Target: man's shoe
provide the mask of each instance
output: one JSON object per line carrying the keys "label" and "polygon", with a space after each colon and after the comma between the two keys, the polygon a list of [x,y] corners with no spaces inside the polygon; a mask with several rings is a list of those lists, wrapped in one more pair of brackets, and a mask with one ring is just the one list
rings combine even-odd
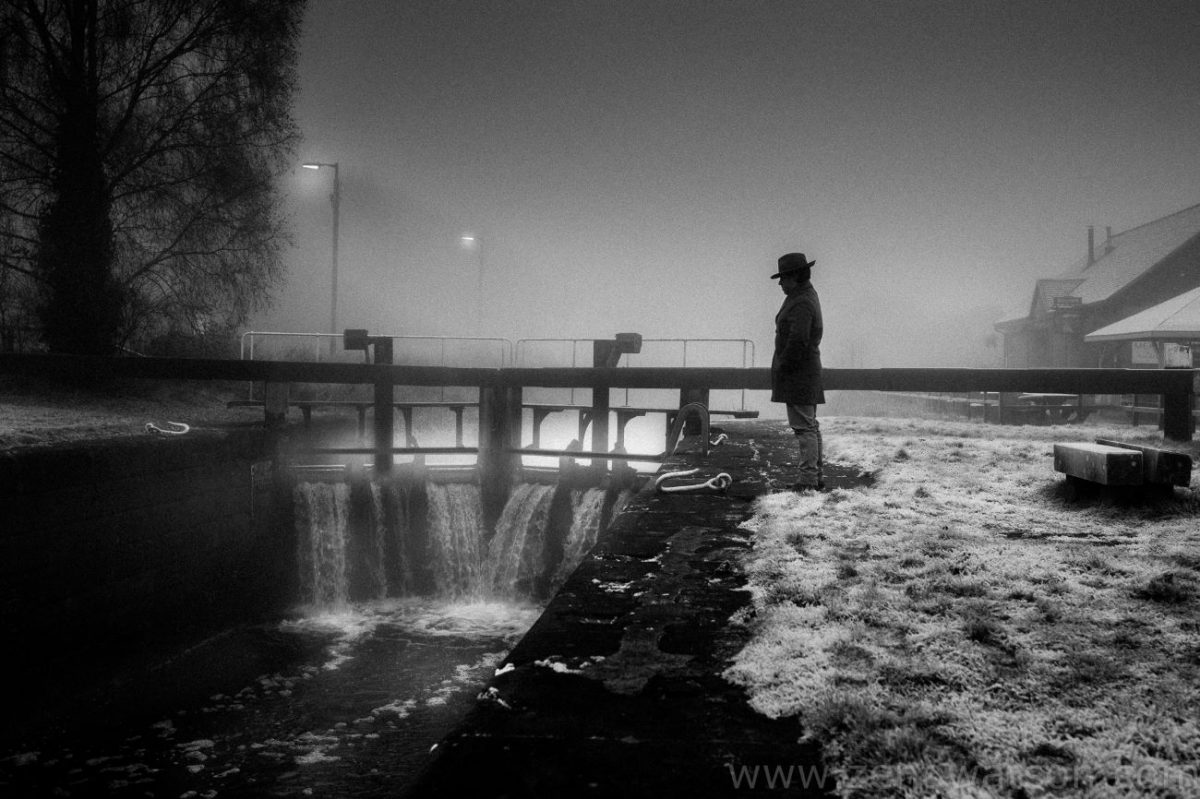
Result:
{"label": "man's shoe", "polygon": [[796,483],[791,487],[794,492],[799,493],[815,493],[821,490],[821,486],[817,484],[804,484]]}

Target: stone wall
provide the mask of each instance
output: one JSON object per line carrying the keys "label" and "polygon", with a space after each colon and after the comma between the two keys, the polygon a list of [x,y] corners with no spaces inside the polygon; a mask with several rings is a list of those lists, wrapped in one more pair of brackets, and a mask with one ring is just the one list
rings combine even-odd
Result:
{"label": "stone wall", "polygon": [[0,620],[5,640],[20,653],[18,669],[34,675],[86,658],[127,657],[132,653],[161,649],[283,607],[293,589],[291,512],[285,503],[278,503],[275,473],[262,430],[193,431],[181,436],[148,436],[77,445],[33,448],[0,452]]}

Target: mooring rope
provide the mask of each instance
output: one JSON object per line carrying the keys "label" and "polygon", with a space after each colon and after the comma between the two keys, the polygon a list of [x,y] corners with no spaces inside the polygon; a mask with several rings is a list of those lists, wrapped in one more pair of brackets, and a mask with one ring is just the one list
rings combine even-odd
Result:
{"label": "mooring rope", "polygon": [[729,473],[722,472],[706,481],[689,485],[671,486],[670,487],[662,485],[665,480],[688,476],[699,472],[699,467],[688,470],[670,472],[660,475],[655,482],[655,487],[658,492],[671,493],[701,491],[705,490],[724,491],[732,484],[733,480]]}
{"label": "mooring rope", "polygon": [[185,423],[173,422],[165,423],[179,429],[169,429],[152,422],[148,422],[145,426],[146,431],[150,433],[162,435],[183,435],[190,431],[190,426]]}

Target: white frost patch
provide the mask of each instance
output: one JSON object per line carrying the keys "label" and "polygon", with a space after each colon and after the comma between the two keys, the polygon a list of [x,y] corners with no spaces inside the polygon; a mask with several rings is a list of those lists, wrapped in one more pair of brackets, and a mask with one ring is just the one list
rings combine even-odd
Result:
{"label": "white frost patch", "polygon": [[417,702],[413,699],[407,699],[405,700],[397,700],[373,709],[371,712],[372,716],[377,717],[385,715],[394,715],[398,718],[407,718],[416,706]]}
{"label": "white frost patch", "polygon": [[331,762],[340,760],[340,756],[329,755],[319,749],[315,749],[306,754],[295,756],[295,762],[299,765],[309,765],[326,762]]}
{"label": "white frost patch", "polygon": [[559,656],[553,656],[542,660],[535,661],[533,665],[538,667],[547,668],[557,673],[566,674],[583,674],[582,669],[573,669],[568,666],[564,662],[553,659]]}
{"label": "white frost patch", "polygon": [[591,581],[603,591],[609,593],[622,593],[628,591],[634,585],[634,581],[622,583],[607,581],[602,581],[595,578]]}
{"label": "white frost patch", "polygon": [[25,766],[37,762],[40,757],[40,752],[34,751],[18,753],[5,758],[1,762],[7,763],[16,766]]}

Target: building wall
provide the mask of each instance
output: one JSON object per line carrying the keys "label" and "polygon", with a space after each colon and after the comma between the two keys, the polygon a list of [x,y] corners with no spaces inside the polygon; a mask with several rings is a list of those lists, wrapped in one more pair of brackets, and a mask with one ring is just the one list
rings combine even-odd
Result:
{"label": "building wall", "polygon": [[79,658],[160,646],[173,639],[197,635],[281,606],[291,589],[292,551],[290,524],[276,513],[274,472],[261,431],[228,433],[194,431],[181,437],[142,437],[76,446],[33,448],[0,453],[0,503],[5,521],[0,531],[0,615],[7,638],[38,654],[24,665],[31,669],[53,668]]}

